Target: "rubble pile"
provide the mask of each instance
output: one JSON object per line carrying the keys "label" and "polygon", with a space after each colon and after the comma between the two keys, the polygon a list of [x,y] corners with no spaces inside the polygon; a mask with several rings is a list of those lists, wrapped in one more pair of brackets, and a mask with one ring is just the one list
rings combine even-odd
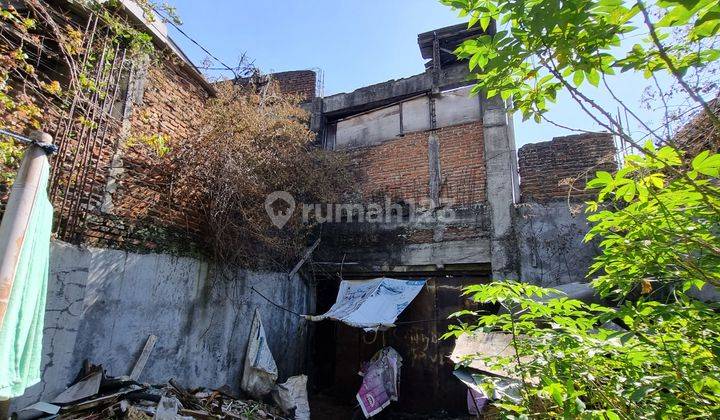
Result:
{"label": "rubble pile", "polygon": [[52,403],[40,402],[32,405],[14,414],[13,418],[22,419],[136,419],[178,420],[183,419],[286,419],[280,409],[262,402],[239,397],[226,385],[216,389],[185,389],[172,379],[165,384],[152,385],[139,383],[128,376],[114,377],[107,376],[101,366],[86,364],[72,385],[54,399]]}

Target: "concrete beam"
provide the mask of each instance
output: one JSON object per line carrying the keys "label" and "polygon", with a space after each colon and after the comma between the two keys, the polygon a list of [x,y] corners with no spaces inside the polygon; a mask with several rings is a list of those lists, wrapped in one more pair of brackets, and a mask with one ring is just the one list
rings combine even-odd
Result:
{"label": "concrete beam", "polygon": [[440,270],[447,266],[487,264],[491,262],[491,245],[489,239],[476,239],[405,245],[393,251],[392,255],[385,250],[379,250],[361,247],[350,249],[345,253],[346,261],[360,262],[360,264],[344,266],[344,271],[353,272],[373,272],[377,273],[402,272],[418,272]]}
{"label": "concrete beam", "polygon": [[[431,91],[433,83],[431,72],[426,72],[403,79],[389,81],[364,87],[349,93],[341,93],[323,98],[323,113],[331,120],[340,118],[386,105]],[[468,68],[466,62],[461,62],[454,65],[443,68],[440,75],[440,89],[450,89],[470,84],[468,80]]]}

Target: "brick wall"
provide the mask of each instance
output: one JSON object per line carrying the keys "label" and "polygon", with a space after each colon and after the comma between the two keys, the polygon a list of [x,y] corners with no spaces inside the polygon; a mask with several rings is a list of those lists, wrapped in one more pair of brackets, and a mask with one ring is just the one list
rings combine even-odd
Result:
{"label": "brick wall", "polygon": [[[429,132],[423,131],[410,133],[391,141],[353,151],[353,158],[361,173],[360,190],[365,198],[388,197],[394,200],[413,200],[418,203],[429,198],[429,171],[428,142]],[[439,140],[441,180],[440,197],[458,205],[466,205],[485,202],[485,168],[483,150],[482,125],[478,121],[439,129],[436,131]]]}
{"label": "brick wall", "polygon": [[98,208],[89,217],[88,229],[85,233],[85,242],[100,245],[151,249],[172,244],[162,243],[175,241],[184,242],[196,238],[201,228],[202,218],[198,208],[190,199],[174,190],[172,172],[169,168],[170,160],[152,144],[159,139],[169,148],[169,154],[191,136],[197,128],[200,114],[209,95],[208,91],[183,68],[170,60],[150,64],[141,103],[135,104],[129,120],[130,126],[127,138],[123,139],[116,153],[115,167],[106,176],[115,178],[116,186],[110,194],[111,204],[102,211]]}
{"label": "brick wall", "polygon": [[[203,218],[200,210],[192,198],[174,188],[172,164],[172,156],[195,131],[199,125],[199,118],[209,94],[206,88],[193,77],[173,55],[167,55],[165,59],[153,61],[149,67],[143,88],[142,101],[133,105],[125,134],[115,133],[112,142],[118,146],[103,149],[99,188],[92,200],[93,204],[82,216],[85,220],[82,228],[74,237],[65,239],[94,245],[144,250],[194,247],[201,232]],[[315,97],[315,73],[311,71],[281,72],[271,76],[278,81],[281,91],[290,94],[298,94],[307,99]],[[156,146],[165,146],[170,149],[165,157]]]}
{"label": "brick wall", "polygon": [[590,133],[555,138],[547,142],[528,144],[520,148],[518,155],[519,160],[520,182],[522,201],[527,202],[532,201],[541,202],[567,198],[569,194],[572,199],[585,199],[595,195],[584,190],[587,180],[592,179],[598,170],[613,171],[617,168],[615,157],[616,150],[612,136],[607,133]]}
{"label": "brick wall", "polygon": [[428,198],[429,190],[429,179],[427,133],[420,132],[408,134],[395,140],[375,146],[356,150],[353,153],[353,163],[359,167],[361,176],[359,185],[363,198],[370,198],[387,197],[396,201],[407,201],[411,200],[417,203]]}
{"label": "brick wall", "polygon": [[[702,111],[679,130],[674,139],[680,148],[684,150],[692,157],[705,150],[709,150],[716,153],[720,152],[720,129],[714,124],[705,111]],[[720,116],[720,97],[709,102],[710,107],[717,116]]]}
{"label": "brick wall", "polygon": [[484,149],[482,124],[477,122],[441,128],[438,132],[440,140],[440,164],[442,177],[441,192],[441,197],[450,200],[458,205],[469,205],[484,202],[486,198],[486,183]]}
{"label": "brick wall", "polygon": [[296,94],[301,96],[306,101],[313,99],[316,95],[316,73],[311,70],[300,70],[296,71],[289,71],[269,74],[273,80],[279,84],[281,92],[287,94]]}

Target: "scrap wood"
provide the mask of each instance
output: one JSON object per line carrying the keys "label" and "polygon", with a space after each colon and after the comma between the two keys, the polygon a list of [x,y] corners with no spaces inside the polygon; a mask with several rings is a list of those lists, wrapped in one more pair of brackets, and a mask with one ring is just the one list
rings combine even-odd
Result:
{"label": "scrap wood", "polygon": [[[237,392],[226,385],[210,390],[203,388],[189,391],[172,378],[166,384],[156,385],[139,384],[128,376],[114,377],[106,377],[102,367],[86,362],[78,375],[78,380],[59,396],[62,401],[70,401],[56,405],[45,403],[39,403],[29,407],[15,415],[22,419],[35,418],[39,415],[48,415],[61,420],[100,420],[110,418],[123,418],[137,420],[142,420],[151,418],[179,420],[190,419],[240,419],[245,420],[249,418],[266,419],[283,419],[279,409],[259,401],[245,400],[237,396]],[[52,410],[57,410],[55,415]]]}
{"label": "scrap wood", "polygon": [[172,390],[178,397],[183,406],[189,408],[202,410],[203,408],[198,399],[188,392],[173,379],[171,379],[167,382],[170,384]]}
{"label": "scrap wood", "polygon": [[213,391],[217,392],[227,397],[235,400],[239,400],[241,399],[239,395],[234,391],[226,384],[216,389],[213,389]]}
{"label": "scrap wood", "polygon": [[292,279],[293,277],[310,257],[321,241],[321,238],[318,238],[306,251],[304,255],[301,259],[288,274],[288,279]]}
{"label": "scrap wood", "polygon": [[185,409],[178,410],[180,415],[187,416],[191,417],[195,419],[208,420],[212,420],[221,419],[222,417],[218,415],[214,415],[206,412],[205,411]]}
{"label": "scrap wood", "polygon": [[87,377],[76,383],[64,391],[53,400],[52,403],[61,405],[83,400],[98,394],[102,380],[103,375],[102,370],[96,370]]}
{"label": "scrap wood", "polygon": [[161,395],[154,394],[146,392],[144,389],[129,393],[125,397],[126,400],[133,402],[147,401],[155,403],[159,403],[161,399]]}
{"label": "scrap wood", "polygon": [[150,335],[147,340],[144,347],[129,376],[133,380],[137,381],[139,378],[145,366],[154,347],[158,337],[154,335]]}
{"label": "scrap wood", "polygon": [[65,414],[78,412],[87,410],[92,408],[111,404],[115,402],[119,402],[121,397],[129,393],[130,393],[143,388],[138,386],[133,386],[128,389],[112,394],[101,396],[97,398],[81,402],[70,406],[64,407],[61,409],[61,413]]}
{"label": "scrap wood", "polygon": [[148,420],[152,418],[151,415],[131,405],[132,406],[128,406],[125,412],[125,415],[128,420]]}

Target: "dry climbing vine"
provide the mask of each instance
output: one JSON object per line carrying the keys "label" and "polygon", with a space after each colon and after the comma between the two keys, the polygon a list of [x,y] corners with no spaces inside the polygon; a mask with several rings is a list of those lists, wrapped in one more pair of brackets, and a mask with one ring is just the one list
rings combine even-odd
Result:
{"label": "dry climbing vine", "polygon": [[219,86],[218,96],[208,103],[201,119],[201,130],[198,136],[181,145],[175,150],[180,189],[201,208],[206,222],[205,242],[215,260],[233,267],[281,267],[293,262],[306,244],[306,238],[312,227],[301,223],[300,210],[295,210],[294,217],[281,229],[274,227],[265,209],[266,196],[275,191],[286,191],[293,195],[296,203],[315,203],[334,202],[349,184],[346,157],[322,149],[313,145],[315,134],[308,127],[308,114],[298,106],[299,98],[292,95],[282,95],[273,83],[260,85],[254,82],[241,85],[228,83]]}
{"label": "dry climbing vine", "polygon": [[[100,94],[101,82],[93,72],[97,63],[110,63],[114,49],[99,48],[87,41],[90,17],[94,15],[109,37],[101,41],[106,45],[123,45],[130,55],[151,54],[154,50],[151,37],[128,22],[127,16],[120,1],[77,0],[71,1],[71,7],[56,8],[47,2],[36,0],[25,0],[17,2],[4,2],[0,11],[0,127],[21,133],[26,132],[30,129],[47,129],[56,125],[68,109],[78,102],[88,102],[92,96]],[[10,139],[2,138],[0,142],[0,188],[6,191],[11,184],[22,156],[22,149]],[[155,20],[154,12],[159,6],[148,0],[136,0],[148,21]],[[92,126],[96,122],[81,116],[71,123],[81,126]],[[174,19],[174,10],[164,7],[164,13]]]}

